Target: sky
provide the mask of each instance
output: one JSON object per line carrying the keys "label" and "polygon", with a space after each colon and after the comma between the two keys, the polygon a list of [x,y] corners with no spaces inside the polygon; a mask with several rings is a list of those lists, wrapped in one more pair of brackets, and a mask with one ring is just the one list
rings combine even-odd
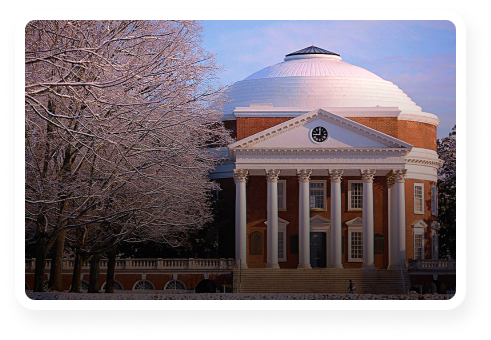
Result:
{"label": "sky", "polygon": [[397,85],[425,112],[436,114],[441,121],[437,131],[438,138],[447,137],[456,122],[456,29],[451,21],[360,21],[266,21],[238,20],[234,21],[218,20],[216,21],[202,21],[204,46],[207,51],[215,55],[217,64],[225,70],[219,75],[223,85],[229,85],[244,78],[265,67],[282,62],[285,55],[312,45],[340,54],[343,61],[364,68]]}

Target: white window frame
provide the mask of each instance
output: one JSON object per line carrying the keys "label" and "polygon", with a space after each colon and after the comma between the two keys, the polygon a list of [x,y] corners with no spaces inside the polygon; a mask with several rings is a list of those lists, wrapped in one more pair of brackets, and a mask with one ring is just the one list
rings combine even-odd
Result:
{"label": "white window frame", "polygon": [[[363,262],[363,228],[362,228],[353,227],[348,229],[348,236],[349,240],[348,241],[348,262]],[[361,235],[361,239],[362,243],[361,248],[362,250],[361,254],[362,254],[360,258],[356,258],[352,257],[352,251],[353,233],[356,233],[354,232],[362,234]]]}
{"label": "white window frame", "polygon": [[[309,184],[309,205],[311,211],[315,211],[326,210],[326,202],[327,198],[326,195],[326,191],[327,181],[325,180],[311,180]],[[323,183],[323,206],[322,208],[318,208],[310,207],[311,200],[310,199],[312,197],[311,193],[311,189],[310,184],[312,183]]]}
{"label": "white window frame", "polygon": [[362,201],[361,206],[363,203],[363,181],[361,180],[349,180],[348,183],[348,211],[362,211],[362,207],[360,208],[352,207],[352,203],[351,199],[352,193],[351,185],[355,183],[361,183],[362,185]]}
{"label": "white window frame", "polygon": [[[287,226],[289,222],[280,218],[278,218],[278,262],[286,262],[287,260]],[[283,237],[283,244],[282,249],[283,253],[283,257],[280,257],[280,248],[279,246],[280,242],[280,233],[282,233]],[[268,225],[267,220],[263,222],[266,226]]]}
{"label": "white window frame", "polygon": [[[418,232],[415,229],[414,236],[414,260],[424,260],[424,233]],[[417,251],[419,247],[417,247],[417,242],[419,238],[421,241],[421,248],[419,252]]]}
{"label": "white window frame", "polygon": [[286,203],[286,180],[278,180],[278,184],[277,187],[279,192],[279,186],[281,185],[283,188],[283,195],[280,201],[280,196],[278,193],[278,210],[281,211],[286,211],[287,208]]}
{"label": "white window frame", "polygon": [[[286,262],[287,260],[287,255],[286,251],[287,247],[286,248],[287,242],[287,231],[286,224],[279,224],[278,227],[278,262]],[[283,255],[284,256],[280,257],[280,240],[281,236],[279,235],[282,235],[282,242],[283,244],[281,248]]]}
{"label": "white window frame", "polygon": [[[414,206],[414,214],[424,214],[424,183],[414,183],[414,187],[413,192],[414,198],[413,202]],[[422,194],[421,201],[421,210],[418,210],[417,207],[418,205],[417,200],[419,200],[419,199],[416,195],[416,188],[421,188],[421,196]]]}
{"label": "white window frame", "polygon": [[[419,221],[415,221],[412,225],[413,231],[413,259],[416,260],[421,259],[419,260],[424,260],[425,258],[425,229],[428,225],[422,220],[417,220]],[[417,247],[416,249],[417,238],[421,237],[421,249],[419,253],[419,255],[416,251]]]}
{"label": "white window frame", "polygon": [[[363,241],[363,221],[361,218],[357,217],[345,223],[348,225],[348,262],[363,262],[363,246],[364,248]],[[362,240],[361,256],[360,258],[356,258],[352,257],[352,234],[356,232],[361,234],[361,242]]]}

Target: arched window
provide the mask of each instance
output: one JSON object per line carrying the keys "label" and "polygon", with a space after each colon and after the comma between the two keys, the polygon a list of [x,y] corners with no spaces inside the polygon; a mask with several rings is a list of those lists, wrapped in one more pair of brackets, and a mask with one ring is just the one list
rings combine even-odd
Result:
{"label": "arched window", "polygon": [[[122,285],[119,281],[114,280],[114,284],[113,286],[114,290],[124,290],[123,286]],[[101,290],[103,291],[105,290],[106,282],[108,281],[104,282],[102,286],[101,285]]]}
{"label": "arched window", "polygon": [[164,288],[164,290],[186,290],[186,287],[184,283],[178,280],[172,280],[167,282]]}
{"label": "arched window", "polygon": [[133,290],[155,290],[155,288],[153,284],[150,281],[146,280],[140,280],[135,283],[133,287]]}

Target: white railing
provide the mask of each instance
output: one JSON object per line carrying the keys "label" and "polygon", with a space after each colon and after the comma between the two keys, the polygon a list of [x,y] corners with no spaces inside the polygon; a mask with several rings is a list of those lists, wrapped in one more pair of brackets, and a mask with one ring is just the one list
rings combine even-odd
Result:
{"label": "white railing", "polygon": [[[234,259],[163,259],[159,258],[141,259],[130,259],[117,259],[115,269],[118,270],[138,269],[153,270],[162,270],[169,269],[178,270],[201,269],[232,270],[234,262]],[[63,259],[63,269],[73,269],[75,263],[75,259]],[[35,259],[25,259],[25,269],[34,270],[35,268]],[[100,268],[105,270],[108,266],[108,259],[100,259]],[[47,259],[45,262],[45,269],[51,269],[51,259]],[[86,263],[82,268],[86,269],[90,268],[90,263]]]}
{"label": "white railing", "polygon": [[438,260],[412,260],[408,261],[408,269],[411,270],[455,270],[456,266],[456,259],[440,259]]}

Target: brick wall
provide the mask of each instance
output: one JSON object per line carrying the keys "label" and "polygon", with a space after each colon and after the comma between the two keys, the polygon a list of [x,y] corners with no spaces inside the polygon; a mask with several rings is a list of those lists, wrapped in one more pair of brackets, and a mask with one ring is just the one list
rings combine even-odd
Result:
{"label": "brick wall", "polygon": [[[437,184],[433,181],[429,181],[412,179],[405,179],[405,194],[406,216],[406,259],[414,258],[414,234],[413,229],[411,226],[416,220],[423,220],[428,225],[425,229],[424,247],[426,259],[431,259],[431,224],[437,220],[437,216],[431,216],[431,184]],[[414,183],[424,183],[424,214],[414,214]]]}
{"label": "brick wall", "polygon": [[[352,117],[347,119],[349,119],[386,134],[399,139],[419,148],[424,148],[436,151],[436,137],[437,127],[434,125],[420,122],[397,120],[397,117]],[[237,141],[269,128],[291,119],[291,117],[237,117],[236,126],[233,128],[233,123],[227,123],[231,129],[236,127],[236,133]]]}
{"label": "brick wall", "polygon": [[[133,289],[134,284],[142,279],[141,274],[121,273],[115,273],[115,280],[119,282],[123,285],[125,291],[129,291]],[[156,290],[163,290],[167,282],[173,280],[173,275],[166,273],[148,273],[146,276],[146,280],[150,281],[154,286]],[[177,280],[182,281],[185,285],[187,290],[194,290],[199,281],[204,280],[204,274],[198,274],[190,273],[188,274],[179,274]],[[210,273],[208,278],[215,283],[218,289],[222,289],[222,285],[232,285],[232,273]],[[72,274],[63,273],[62,278],[62,285],[64,290],[68,291],[72,281]],[[34,273],[25,273],[25,281],[32,291],[34,284]],[[106,281],[106,274],[101,273],[100,276],[98,289],[100,290],[102,286]],[[89,274],[84,272],[82,280],[89,282]],[[45,280],[47,280],[47,275],[45,275]]]}
{"label": "brick wall", "polygon": [[237,117],[237,141],[247,137],[264,130],[277,125],[293,118],[290,117]]}

